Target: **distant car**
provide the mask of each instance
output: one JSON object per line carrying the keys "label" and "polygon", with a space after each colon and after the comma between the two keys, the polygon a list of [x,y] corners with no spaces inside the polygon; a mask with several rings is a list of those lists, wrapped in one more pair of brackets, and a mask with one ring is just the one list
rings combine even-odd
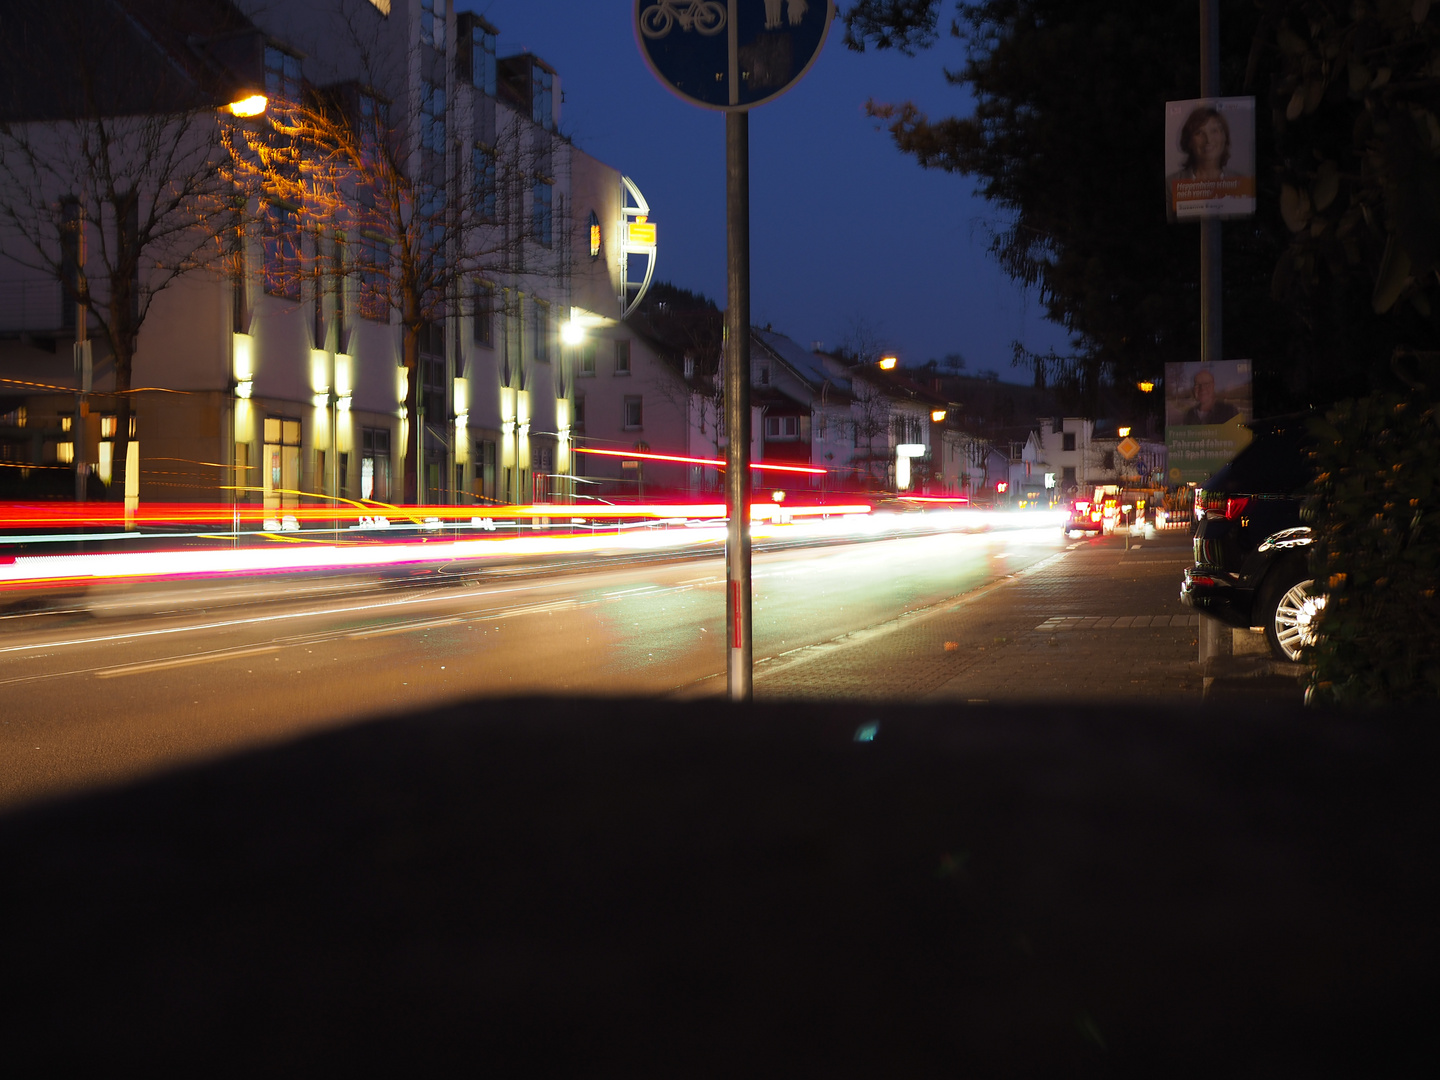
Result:
{"label": "distant car", "polygon": [[1194,564],[1184,572],[1180,598],[1187,604],[1235,627],[1263,627],[1273,656],[1297,661],[1304,646],[1314,643],[1316,620],[1325,603],[1311,576],[1307,557],[1313,531],[1300,517],[1303,489],[1313,475],[1309,452],[1312,442],[1303,416],[1248,424],[1255,438],[1197,491],[1195,501]]}
{"label": "distant car", "polygon": [[1104,531],[1105,526],[1103,505],[1084,499],[1077,499],[1072,502],[1064,530],[1068,537],[1077,538],[1088,533],[1100,533]]}

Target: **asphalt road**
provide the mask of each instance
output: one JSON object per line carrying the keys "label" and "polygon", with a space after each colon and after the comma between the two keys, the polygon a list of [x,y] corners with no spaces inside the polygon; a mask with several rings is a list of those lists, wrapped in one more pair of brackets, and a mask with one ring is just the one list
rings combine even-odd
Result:
{"label": "asphalt road", "polygon": [[[157,596],[113,591],[93,594],[81,610],[0,620],[0,806],[126,781],[172,766],[291,738],[324,727],[471,698],[534,694],[636,696],[724,693],[724,560],[715,557],[543,574],[531,568],[494,568],[478,576],[458,572],[433,585],[347,584],[301,593],[264,584],[174,588]],[[948,601],[1053,554],[1066,545],[1057,529],[954,533],[757,553],[753,569],[756,663],[870,627],[879,631],[909,613]]]}

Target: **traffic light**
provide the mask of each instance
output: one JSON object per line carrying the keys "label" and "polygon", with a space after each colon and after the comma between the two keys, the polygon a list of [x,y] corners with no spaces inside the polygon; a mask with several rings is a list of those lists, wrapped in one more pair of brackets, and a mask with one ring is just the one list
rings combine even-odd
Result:
{"label": "traffic light", "polygon": [[999,493],[1004,493],[1008,491],[1008,481],[998,481],[996,484],[996,491]]}

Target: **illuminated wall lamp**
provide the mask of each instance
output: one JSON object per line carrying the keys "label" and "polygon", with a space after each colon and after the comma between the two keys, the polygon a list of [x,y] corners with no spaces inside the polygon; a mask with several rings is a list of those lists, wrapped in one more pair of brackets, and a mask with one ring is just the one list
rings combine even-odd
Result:
{"label": "illuminated wall lamp", "polygon": [[230,103],[226,108],[234,116],[241,118],[249,118],[261,115],[265,110],[268,104],[267,99],[264,95],[254,94]]}
{"label": "illuminated wall lamp", "polygon": [[881,357],[877,365],[883,370],[889,371],[895,368],[898,362],[897,356],[892,355],[886,355]]}
{"label": "illuminated wall lamp", "polygon": [[941,409],[937,410],[933,410],[931,414],[931,418],[933,422],[939,423],[944,421],[948,411]]}
{"label": "illuminated wall lamp", "polygon": [[585,335],[584,326],[573,318],[562,323],[560,328],[561,340],[564,345],[572,347],[580,345],[584,341]]}
{"label": "illuminated wall lamp", "polygon": [[253,380],[249,379],[237,380],[235,391],[236,396],[241,399],[250,399],[252,394],[253,386]]}

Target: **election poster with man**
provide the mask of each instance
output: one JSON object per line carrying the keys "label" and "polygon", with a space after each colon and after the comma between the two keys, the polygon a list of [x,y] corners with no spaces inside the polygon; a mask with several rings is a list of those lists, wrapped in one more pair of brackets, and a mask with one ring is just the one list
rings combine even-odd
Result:
{"label": "election poster with man", "polygon": [[1171,363],[1165,365],[1166,444],[1170,483],[1202,482],[1232,458],[1250,441],[1251,431],[1243,425],[1253,416],[1252,364],[1249,360]]}

